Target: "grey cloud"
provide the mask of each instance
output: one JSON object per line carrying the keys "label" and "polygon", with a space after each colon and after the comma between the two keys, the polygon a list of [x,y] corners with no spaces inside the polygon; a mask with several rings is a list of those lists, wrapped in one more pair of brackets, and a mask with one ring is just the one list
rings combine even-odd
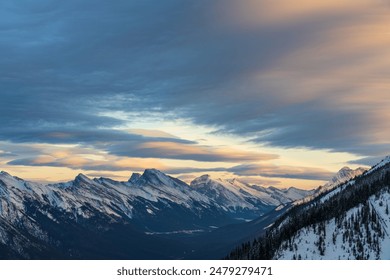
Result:
{"label": "grey cloud", "polygon": [[[371,135],[378,131],[386,131],[388,122],[374,125],[370,113],[375,111],[375,105],[355,106],[346,102],[331,102],[341,97],[358,92],[359,85],[329,85],[315,91],[323,96],[297,102],[293,97],[306,87],[299,84],[293,75],[284,74],[268,77],[268,71],[294,70],[309,78],[312,73],[331,72],[340,65],[354,65],[370,56],[352,55],[302,70],[289,66],[285,70],[283,61],[296,52],[320,43],[326,31],[356,22],[356,14],[325,14],[314,17],[301,17],[299,21],[256,26],[246,29],[230,29],[219,24],[218,17],[210,11],[225,1],[190,1],[168,0],[163,2],[149,1],[94,1],[93,5],[87,1],[5,1],[1,2],[0,17],[0,50],[2,54],[0,66],[1,102],[0,139],[4,141],[51,143],[83,143],[95,145],[97,141],[119,141],[111,146],[101,146],[102,149],[117,155],[154,157],[163,155],[155,149],[134,150],[130,148],[148,140],[116,131],[110,128],[123,125],[123,121],[100,114],[115,111],[132,112],[146,114],[153,112],[162,113],[169,112],[175,117],[184,117],[195,123],[217,127],[220,132],[249,137],[256,142],[282,147],[302,147],[380,156],[390,149],[390,143],[374,144]],[[211,155],[181,154],[170,158],[209,161],[230,159]],[[68,133],[69,137],[53,137],[57,131]],[[253,75],[266,76],[258,81],[254,81]],[[383,100],[383,106],[388,105],[388,100]]]}
{"label": "grey cloud", "polygon": [[249,180],[251,177],[262,176],[260,177],[275,178],[302,179],[307,180],[330,180],[334,175],[334,173],[324,169],[319,168],[315,168],[295,166],[279,166],[263,164],[262,165],[256,164],[244,164],[226,168],[193,168],[189,167],[175,168],[167,168],[163,170],[170,174],[202,173],[213,172],[227,172],[232,173],[237,176],[244,177]]}
{"label": "grey cloud", "polygon": [[[118,179],[123,177],[121,176],[116,176],[111,173],[99,172],[94,172],[90,173],[87,173],[86,175],[91,178],[101,178],[99,177],[114,179],[118,180]],[[130,178],[130,175],[129,176]]]}
{"label": "grey cloud", "polygon": [[248,164],[244,164],[227,169],[231,172],[237,175],[244,176],[255,176],[285,178],[295,179],[316,180],[330,180],[335,173],[328,171],[324,169],[307,167],[291,166],[280,166],[266,165]]}
{"label": "grey cloud", "polygon": [[[30,157],[24,158],[17,159],[7,162],[8,165],[23,166],[38,166],[61,167],[66,167],[72,169],[77,170],[81,169],[91,171],[100,171],[104,172],[111,171],[113,172],[118,171],[127,171],[131,170],[138,171],[143,171],[143,168],[137,167],[137,163],[134,162],[133,166],[127,166],[115,164],[115,162],[98,162],[91,160],[77,164],[65,161],[61,159],[53,159],[49,161],[41,162],[37,161],[38,157]],[[180,174],[198,172],[209,172],[228,171],[228,168],[209,168],[175,167],[162,167],[160,171],[166,172],[170,174]]]}
{"label": "grey cloud", "polygon": [[44,128],[33,128],[23,133],[18,134],[19,128],[11,128],[7,130],[4,129],[2,135],[0,135],[0,140],[9,140],[16,143],[32,142],[37,143],[66,144],[79,143],[98,147],[103,146],[107,146],[103,143],[108,143],[112,144],[117,143],[128,143],[129,146],[149,141],[164,142],[187,144],[196,144],[196,142],[179,138],[165,137],[148,137],[137,134],[128,133],[120,130],[110,129],[94,129],[88,128],[82,129],[78,127],[74,128],[53,129],[50,127]]}
{"label": "grey cloud", "polygon": [[377,164],[382,160],[385,158],[380,156],[378,157],[366,157],[356,160],[351,161],[347,162],[350,164],[354,164],[368,166],[373,166]]}
{"label": "grey cloud", "polygon": [[113,171],[111,172],[120,171],[127,171],[131,168],[125,166],[121,166],[113,164],[108,163],[104,164],[95,163],[94,161],[90,161],[87,163],[79,164],[77,165],[53,159],[53,161],[47,162],[36,162],[36,158],[33,157],[29,158],[25,158],[17,159],[7,162],[8,165],[15,166],[35,166],[58,167],[66,167],[75,170],[84,169],[82,170],[105,171]]}
{"label": "grey cloud", "polygon": [[263,161],[277,159],[279,155],[273,154],[239,151],[227,148],[222,150],[210,146],[194,145],[189,145],[186,143],[176,143],[167,141],[159,144],[157,139],[149,142],[145,141],[141,143],[122,142],[116,143],[110,143],[105,147],[101,147],[111,154],[119,156],[152,158],[161,158],[185,160],[191,160],[207,162],[240,162]]}
{"label": "grey cloud", "polygon": [[[264,165],[249,164],[247,165],[240,165],[228,168],[218,167],[220,168],[205,168],[183,167],[161,167],[161,171],[174,175],[179,174],[199,173],[220,172],[227,172],[232,173],[237,176],[249,178],[258,176],[270,178],[284,178],[310,180],[328,180],[335,174],[326,170],[317,168],[284,166]],[[90,161],[77,164],[70,163],[62,160],[53,159],[52,161],[40,162],[33,157],[13,160],[6,164],[10,165],[37,166],[66,167],[76,170],[81,169],[91,171],[100,171],[104,172],[111,171],[127,171],[131,170],[138,171],[143,171],[142,167],[137,169],[136,164],[133,166],[126,166],[118,165],[114,163],[106,162],[99,163],[99,162]]]}
{"label": "grey cloud", "polygon": [[8,158],[13,158],[21,156],[27,157],[25,156],[35,156],[41,154],[42,150],[32,146],[34,145],[22,144],[15,144],[7,142],[0,142],[0,146],[3,151],[3,155],[7,157]]}
{"label": "grey cloud", "polygon": [[7,158],[16,156],[16,154],[9,152],[1,152],[0,150],[0,158]]}
{"label": "grey cloud", "polygon": [[169,167],[163,170],[163,171],[173,175],[179,174],[194,173],[198,173],[217,172],[225,172],[229,171],[229,168],[222,168],[224,167],[218,168],[202,168],[184,167]]}

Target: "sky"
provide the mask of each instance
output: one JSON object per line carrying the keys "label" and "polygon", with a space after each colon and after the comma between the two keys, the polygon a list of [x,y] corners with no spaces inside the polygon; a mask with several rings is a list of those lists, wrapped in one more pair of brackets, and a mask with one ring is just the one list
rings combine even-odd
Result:
{"label": "sky", "polygon": [[158,1],[142,0],[71,0],[65,1],[43,0],[1,0],[0,6],[0,169],[22,178],[38,181],[67,181],[82,173],[94,177],[107,177],[126,181],[132,173],[153,167],[188,182],[205,173],[222,178],[239,178],[247,182],[264,186],[313,188],[327,181],[343,166],[371,166],[390,153],[390,1],[380,0],[295,0],[170,0]]}

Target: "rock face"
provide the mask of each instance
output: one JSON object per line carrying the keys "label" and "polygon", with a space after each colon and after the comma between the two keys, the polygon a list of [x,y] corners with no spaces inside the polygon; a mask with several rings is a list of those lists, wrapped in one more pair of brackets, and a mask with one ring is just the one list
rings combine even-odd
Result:
{"label": "rock face", "polygon": [[141,174],[139,173],[133,173],[129,179],[128,182],[132,184],[136,183],[141,176]]}

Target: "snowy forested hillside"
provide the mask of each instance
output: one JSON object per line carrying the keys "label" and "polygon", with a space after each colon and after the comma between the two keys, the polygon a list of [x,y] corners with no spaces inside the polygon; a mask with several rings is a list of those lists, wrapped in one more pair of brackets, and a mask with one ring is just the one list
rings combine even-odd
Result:
{"label": "snowy forested hillside", "polygon": [[322,194],[305,203],[299,204],[292,208],[272,225],[264,236],[257,239],[252,242],[246,243],[232,251],[228,258],[235,259],[390,259],[390,217],[389,213],[390,201],[390,159],[387,158],[380,163],[361,175]]}

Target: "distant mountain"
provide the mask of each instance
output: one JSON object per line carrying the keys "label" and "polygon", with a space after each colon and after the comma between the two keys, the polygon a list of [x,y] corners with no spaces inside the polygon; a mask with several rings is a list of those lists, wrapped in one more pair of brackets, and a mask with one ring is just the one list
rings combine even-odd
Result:
{"label": "distant mountain", "polygon": [[215,204],[222,206],[224,210],[234,214],[236,216],[248,219],[253,219],[271,210],[281,204],[287,204],[298,199],[305,197],[314,193],[314,190],[303,190],[295,188],[284,189],[280,189],[272,187],[267,188],[259,186],[247,184],[237,179],[229,179],[225,180],[219,179],[213,179],[208,175],[204,175],[193,180],[190,185],[193,189],[214,201]]}
{"label": "distant mountain", "polygon": [[322,186],[320,186],[313,191],[313,193],[309,194],[300,200],[299,198],[294,201],[294,204],[298,205],[299,204],[306,203],[311,200],[323,193],[327,192],[352,179],[361,175],[367,171],[368,171],[368,169],[360,167],[354,170],[348,167],[344,167],[338,171],[333,178]]}
{"label": "distant mountain", "polygon": [[368,169],[360,167],[354,170],[348,167],[343,167],[342,169],[338,171],[336,175],[327,183],[322,187],[320,187],[322,193],[323,192],[330,190],[339,185],[356,177],[361,175],[368,170]]}
{"label": "distant mountain", "polygon": [[195,249],[194,245],[186,238],[180,239],[179,236],[206,235],[216,229],[245,220],[255,219],[274,209],[281,203],[288,203],[296,198],[300,198],[312,192],[295,189],[281,190],[248,185],[237,180],[225,181],[202,177],[195,180],[190,186],[180,180],[167,175],[155,169],[148,169],[142,174],[133,174],[127,182],[120,182],[105,178],[91,179],[81,173],[73,180],[68,182],[48,185],[29,182],[4,172],[0,172],[0,249],[0,258],[73,259],[163,259],[181,258]]}
{"label": "distant mountain", "polygon": [[232,251],[228,258],[233,259],[390,259],[390,216],[389,212],[390,202],[390,157],[388,157],[368,171],[357,170],[363,174],[355,177],[349,169],[343,169],[338,175],[334,183],[341,181],[342,176],[354,178],[346,182],[333,187],[304,203],[301,203],[290,209],[283,215],[270,227],[265,235],[250,243],[246,243]]}

